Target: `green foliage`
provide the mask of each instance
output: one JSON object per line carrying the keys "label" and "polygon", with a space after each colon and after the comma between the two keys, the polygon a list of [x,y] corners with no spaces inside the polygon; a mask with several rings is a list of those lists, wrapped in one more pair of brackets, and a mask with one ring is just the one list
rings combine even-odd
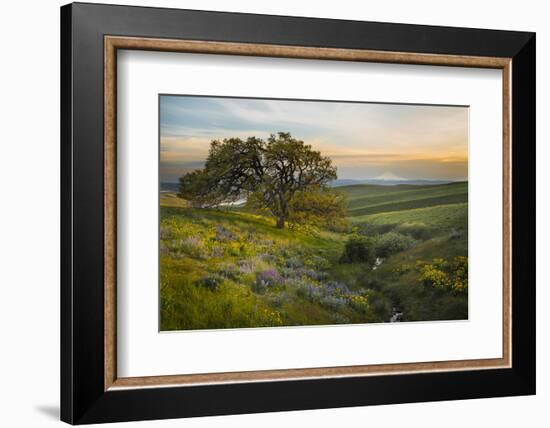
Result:
{"label": "green foliage", "polygon": [[344,247],[340,260],[343,263],[349,263],[362,262],[372,264],[376,258],[385,258],[413,247],[417,242],[409,236],[394,232],[387,233],[378,235],[371,237],[356,235],[350,237]]}
{"label": "green foliage", "polygon": [[[229,199],[209,197],[201,201],[184,200],[166,192],[161,193],[160,256],[160,310],[161,330],[202,329],[387,322],[397,307],[405,321],[466,319],[468,306],[467,233],[467,203],[434,206],[355,217],[340,217],[351,222],[354,227],[332,225],[325,213],[316,216],[314,212],[340,192],[348,195],[348,202],[365,203],[365,196],[387,195],[387,209],[404,197],[404,192],[415,192],[416,198],[433,200],[449,189],[444,186],[361,186],[338,187],[327,196],[321,186],[299,191],[300,199],[289,199],[288,229],[273,228],[273,215],[267,207],[248,212],[245,207],[218,209],[204,209],[242,196],[237,191]],[[235,140],[229,145],[245,150],[254,150],[254,140],[242,145]],[[298,218],[310,209],[312,222],[305,222]],[[381,264],[373,264],[377,256],[383,259]]]}
{"label": "green foliage", "polygon": [[349,223],[345,217],[346,205],[346,201],[345,194],[325,187],[317,186],[312,186],[308,189],[297,192],[289,202],[289,209],[288,222],[292,224],[305,224],[325,228],[329,230],[341,232],[346,231],[349,227]]}
{"label": "green foliage", "polygon": [[424,285],[452,291],[456,293],[467,293],[468,289],[468,259],[463,256],[457,256],[451,261],[440,258],[433,259],[432,263],[425,263],[421,261],[417,262],[417,267],[420,273],[420,279]]}
{"label": "green foliage", "polygon": [[351,296],[350,301],[351,306],[358,311],[362,312],[363,313],[368,313],[368,312],[372,308],[370,308],[368,296],[367,292],[361,292],[363,293]]}
{"label": "green foliage", "polygon": [[223,194],[215,186],[211,177],[203,170],[198,170],[187,173],[179,179],[180,184],[178,196],[189,202],[192,207],[211,207],[216,205],[223,201]]}
{"label": "green foliage", "polygon": [[375,257],[375,249],[372,240],[366,237],[360,236],[352,236],[345,244],[340,260],[341,263],[352,263],[361,262],[369,264],[373,264]]}
{"label": "green foliage", "polygon": [[[334,223],[337,217],[342,217],[345,210],[345,203],[342,195],[332,195],[332,190],[326,185],[336,178],[336,169],[329,158],[323,156],[302,141],[295,139],[288,133],[280,132],[276,135],[271,135],[266,141],[252,136],[245,140],[232,138],[221,141],[212,141],[204,169],[188,173],[180,178],[180,196],[188,200],[196,207],[214,207],[235,202],[246,197],[249,206],[268,211],[276,220],[277,228],[284,228],[287,221],[303,222],[310,221],[317,222],[323,217]],[[308,199],[310,206],[299,203],[298,199]]]}
{"label": "green foliage", "polygon": [[331,280],[330,270],[343,244],[341,235],[323,231],[312,234],[294,230],[281,230],[273,228],[269,220],[261,216],[238,212],[200,209],[162,207],[161,213],[161,326],[163,330],[187,329],[255,327],[284,325],[304,325],[375,321],[376,317],[367,305],[354,304],[352,299],[357,293]]}
{"label": "green foliage", "polygon": [[415,239],[407,235],[396,232],[389,232],[384,234],[376,236],[374,240],[375,256],[381,258],[386,258],[392,255],[410,248],[414,246],[416,243]]}
{"label": "green foliage", "polygon": [[180,178],[180,190],[179,195],[190,202],[194,207],[215,207],[223,203],[230,203],[235,202],[256,190],[263,177],[264,169],[262,159],[265,143],[259,139],[252,136],[247,139],[231,138],[221,141],[215,140],[211,142],[209,153],[204,168],[186,174]]}

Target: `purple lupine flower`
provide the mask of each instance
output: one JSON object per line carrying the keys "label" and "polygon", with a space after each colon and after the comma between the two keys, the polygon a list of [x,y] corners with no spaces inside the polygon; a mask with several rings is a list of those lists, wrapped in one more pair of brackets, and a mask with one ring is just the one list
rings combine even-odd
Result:
{"label": "purple lupine flower", "polygon": [[265,292],[268,288],[284,284],[284,278],[279,274],[277,270],[272,268],[265,271],[260,272],[256,273],[256,278],[255,282],[253,286],[254,291],[261,293]]}

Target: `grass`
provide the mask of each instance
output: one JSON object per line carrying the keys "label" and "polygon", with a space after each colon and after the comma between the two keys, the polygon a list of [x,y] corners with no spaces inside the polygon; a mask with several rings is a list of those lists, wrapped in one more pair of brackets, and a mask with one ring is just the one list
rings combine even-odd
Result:
{"label": "grass", "polygon": [[186,201],[178,197],[175,193],[171,192],[161,192],[160,195],[160,203],[161,207],[178,207],[182,208],[187,207],[187,205]]}
{"label": "grass", "polygon": [[378,186],[375,188],[371,185],[346,186],[338,189],[348,194],[348,206],[349,216],[354,217],[375,213],[396,211],[466,202],[468,197],[468,187],[467,183],[462,182],[441,185],[427,186],[414,186],[410,185],[392,186]]}
{"label": "grass", "polygon": [[378,269],[370,274],[370,281],[381,284],[384,294],[389,297],[394,305],[403,310],[408,320],[447,320],[468,318],[467,294],[458,295],[423,286],[419,280],[419,273],[414,267],[419,261],[428,262],[438,258],[451,260],[458,256],[468,256],[468,203],[448,204],[429,207],[367,215],[351,218],[353,224],[371,234],[382,232],[387,233],[391,231],[407,231],[420,238],[420,242],[412,248],[392,256]]}
{"label": "grass", "polygon": [[362,216],[352,217],[351,221],[355,224],[365,223],[379,226],[384,225],[420,224],[436,231],[444,232],[462,226],[467,225],[468,213],[468,203],[457,203],[459,204],[439,205],[422,208],[412,209],[401,211],[393,211]]}
{"label": "grass", "polygon": [[[189,208],[185,202],[170,192],[161,192],[160,268],[161,330],[206,329],[378,322],[387,322],[396,311],[403,312],[404,321],[467,318],[467,295],[427,286],[423,283],[417,266],[418,262],[429,263],[436,258],[452,259],[457,256],[467,256],[467,202],[451,203],[452,198],[467,194],[467,182],[447,185],[423,186],[380,186],[370,185],[344,186],[339,189],[348,193],[351,229],[346,234],[308,228],[276,229],[273,219],[252,213],[227,209],[213,210]],[[405,236],[413,245],[388,256],[377,267],[365,262],[341,263],[341,255],[349,237],[358,235],[379,239],[389,233],[394,237]]]}
{"label": "grass", "polygon": [[[199,210],[175,207],[161,207],[161,330],[290,325],[334,323],[340,321],[329,309],[312,303],[309,298],[298,296],[301,288],[319,286],[318,272],[335,261],[343,244],[341,236],[330,232],[304,233],[298,230],[276,229],[272,220],[260,216],[238,212],[218,210]],[[276,271],[274,280],[263,285],[261,275],[268,275]]]}

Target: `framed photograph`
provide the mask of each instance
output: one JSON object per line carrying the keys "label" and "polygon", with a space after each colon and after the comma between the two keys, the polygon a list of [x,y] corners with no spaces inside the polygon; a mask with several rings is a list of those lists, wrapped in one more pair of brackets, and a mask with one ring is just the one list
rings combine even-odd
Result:
{"label": "framed photograph", "polygon": [[535,37],[534,33],[75,3],[61,8],[61,153],[62,157],[61,420],[75,424],[535,394]]}

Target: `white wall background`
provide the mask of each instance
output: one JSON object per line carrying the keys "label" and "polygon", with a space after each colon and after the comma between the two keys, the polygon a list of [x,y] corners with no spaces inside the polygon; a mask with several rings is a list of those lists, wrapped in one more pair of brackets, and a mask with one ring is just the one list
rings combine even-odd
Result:
{"label": "white wall background", "polygon": [[[0,184],[1,193],[0,225],[0,424],[7,427],[41,427],[59,424],[59,66],[59,6],[64,3],[57,0],[28,0],[24,2],[4,2],[0,7],[1,54],[0,81]],[[508,427],[546,425],[550,418],[545,408],[550,402],[550,370],[548,366],[550,346],[549,319],[544,302],[550,298],[548,289],[549,273],[541,269],[550,257],[545,240],[550,238],[550,230],[547,220],[550,216],[549,184],[550,170],[546,165],[550,160],[548,116],[550,89],[549,74],[550,30],[545,2],[534,0],[513,1],[503,0],[486,1],[468,0],[450,4],[433,0],[390,0],[382,2],[359,2],[355,0],[300,2],[289,0],[258,2],[242,0],[165,0],[119,1],[127,4],[379,21],[537,31],[538,202],[537,207],[538,229],[538,331],[538,396],[532,397],[508,398],[280,413],[165,421],[143,422],[140,426],[177,427],[250,427],[311,426],[324,427],[403,426],[409,428],[489,426]]]}

